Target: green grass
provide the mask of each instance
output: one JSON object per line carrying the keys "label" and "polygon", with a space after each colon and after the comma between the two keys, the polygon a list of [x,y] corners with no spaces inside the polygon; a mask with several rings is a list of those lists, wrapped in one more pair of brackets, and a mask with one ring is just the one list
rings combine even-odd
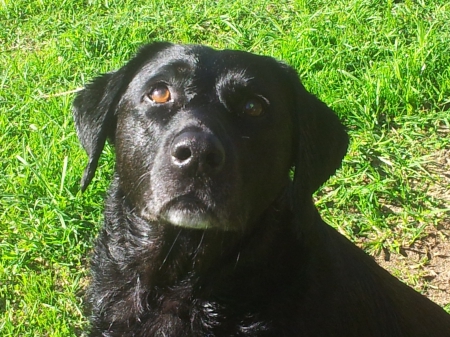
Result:
{"label": "green grass", "polygon": [[450,203],[434,187],[444,185],[443,174],[448,168],[436,166],[435,159],[450,148],[450,6],[447,1],[384,1],[366,0],[310,1],[220,0],[216,1],[146,0],[131,1],[61,0],[0,0],[0,238],[0,335],[5,336],[75,336],[86,326],[82,296],[87,280],[87,258],[102,217],[103,198],[113,169],[112,149],[106,149],[94,182],[85,194],[79,194],[79,181],[87,158],[78,144],[71,115],[72,91],[80,87],[95,75],[120,67],[143,43],[154,40],[207,44],[219,48],[240,49],[273,56],[285,60],[298,70],[306,87],[335,109],[348,127],[352,142],[342,169],[317,195],[317,204],[327,221],[371,253],[386,249],[396,251],[422,237],[428,228],[449,221]]}

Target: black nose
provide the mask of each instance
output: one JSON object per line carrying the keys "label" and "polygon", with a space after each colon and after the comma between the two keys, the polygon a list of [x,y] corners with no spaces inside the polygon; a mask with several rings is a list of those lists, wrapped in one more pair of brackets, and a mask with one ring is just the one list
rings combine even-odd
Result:
{"label": "black nose", "polygon": [[222,144],[213,134],[200,131],[186,131],[174,138],[171,147],[171,159],[174,166],[188,174],[194,174],[199,173],[214,174],[221,170],[225,162],[225,152]]}

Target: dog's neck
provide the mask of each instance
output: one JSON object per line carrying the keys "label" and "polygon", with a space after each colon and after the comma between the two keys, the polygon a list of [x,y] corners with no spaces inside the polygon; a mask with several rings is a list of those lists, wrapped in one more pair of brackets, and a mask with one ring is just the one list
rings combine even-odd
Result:
{"label": "dog's neck", "polygon": [[[290,254],[285,248],[290,246],[285,243],[290,240],[297,240],[295,231],[292,227],[292,214],[287,199],[288,188],[246,233],[216,230],[200,230],[178,227],[167,224],[153,223],[139,217],[133,209],[127,205],[126,197],[116,188],[116,194],[109,197],[115,201],[109,204],[112,212],[121,212],[123,216],[116,217],[112,216],[107,220],[126,219],[126,224],[112,224],[117,229],[110,234],[130,240],[123,243],[124,248],[120,253],[130,255],[127,259],[141,262],[139,269],[141,281],[153,287],[170,287],[178,284],[187,278],[194,278],[200,283],[207,283],[214,280],[204,280],[205,275],[222,279],[226,274],[233,275],[244,269],[248,276],[248,268],[266,270],[270,266],[265,264],[269,261],[275,265],[281,264],[285,266],[287,259],[283,256]],[[109,210],[105,212],[107,218]],[[258,256],[257,260],[252,257]]]}
{"label": "dog's neck", "polygon": [[[187,322],[194,318],[189,316],[195,311],[212,320],[219,311],[221,317],[229,317],[240,313],[248,318],[250,325],[261,324],[261,330],[264,326],[263,312],[277,305],[272,301],[289,301],[292,292],[301,292],[307,284],[302,285],[297,281],[291,285],[288,280],[301,280],[300,274],[306,274],[304,269],[308,266],[303,234],[297,231],[290,206],[286,201],[292,198],[280,197],[260,218],[248,233],[188,229],[161,224],[155,224],[141,218],[136,214],[135,210],[127,205],[126,198],[118,188],[113,188],[108,200],[105,215],[106,226],[99,236],[99,245],[107,255],[102,261],[94,261],[93,269],[103,270],[105,262],[110,264],[109,268],[120,274],[117,282],[108,286],[107,293],[113,296],[119,288],[124,294],[123,301],[116,308],[123,320],[135,321],[143,312],[142,308],[149,306],[155,309],[151,320],[162,324],[155,323],[155,327],[165,327],[168,320],[174,320],[173,325],[182,324],[179,317],[184,317]],[[93,301],[102,307],[109,297],[102,297]],[[293,277],[293,273],[300,275]]]}

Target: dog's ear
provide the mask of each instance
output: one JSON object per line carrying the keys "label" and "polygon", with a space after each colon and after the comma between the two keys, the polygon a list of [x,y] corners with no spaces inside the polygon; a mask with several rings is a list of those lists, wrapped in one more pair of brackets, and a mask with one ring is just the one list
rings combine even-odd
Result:
{"label": "dog's ear", "polygon": [[300,81],[296,72],[291,68],[286,66],[286,71],[289,77],[293,98],[293,120],[295,124],[294,164],[295,168],[294,179],[294,187],[297,193],[306,193],[310,195],[316,191],[340,166],[347,150],[348,144],[348,136],[344,127],[339,120],[336,114],[328,106],[306,90]]}
{"label": "dog's ear", "polygon": [[84,191],[92,179],[97,167],[98,161],[106,141],[108,138],[113,142],[116,125],[116,119],[115,114],[116,106],[120,98],[120,93],[124,80],[124,71],[120,70],[119,71],[105,74],[95,79],[80,92],[78,94],[74,101],[73,106],[74,119],[78,137],[83,147],[89,156],[89,160],[82,177],[81,184],[82,191]]}
{"label": "dog's ear", "polygon": [[80,92],[78,94],[74,101],[73,106],[74,119],[78,137],[83,147],[89,156],[89,160],[82,177],[81,184],[82,191],[84,191],[91,181],[93,177],[98,164],[98,161],[106,141],[108,138],[113,144],[116,127],[116,110],[121,98],[129,83],[145,63],[148,62],[160,51],[172,45],[161,41],[143,46],[134,57],[125,65],[117,71],[105,74],[95,79]]}

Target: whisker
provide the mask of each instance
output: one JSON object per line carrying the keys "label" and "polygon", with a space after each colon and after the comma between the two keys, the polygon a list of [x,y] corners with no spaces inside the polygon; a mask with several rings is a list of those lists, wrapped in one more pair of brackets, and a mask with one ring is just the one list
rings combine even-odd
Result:
{"label": "whisker", "polygon": [[182,229],[180,229],[171,246],[160,267],[159,268],[160,271],[161,269],[164,265],[168,258],[175,245],[175,244],[177,241],[181,233]]}
{"label": "whisker", "polygon": [[240,259],[240,253],[241,253],[239,250],[237,257],[236,256],[236,261],[234,267],[235,270],[237,266]]}
{"label": "whisker", "polygon": [[144,180],[144,178],[150,174],[149,170],[148,172],[146,172],[140,176],[137,180],[137,185],[127,193],[126,197],[128,197],[130,192],[137,189],[140,185]]}
{"label": "whisker", "polygon": [[203,231],[201,239],[194,253],[193,258],[195,260],[200,251],[200,248],[203,242],[205,234],[205,231]]}

